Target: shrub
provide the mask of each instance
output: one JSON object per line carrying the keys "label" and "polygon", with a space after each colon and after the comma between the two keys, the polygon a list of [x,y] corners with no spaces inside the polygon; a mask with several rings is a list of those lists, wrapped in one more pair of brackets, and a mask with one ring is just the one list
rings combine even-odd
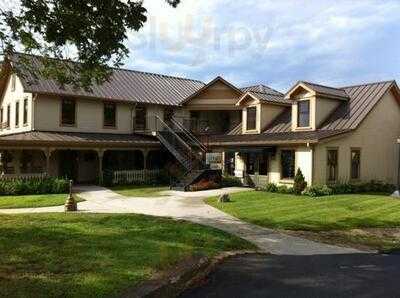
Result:
{"label": "shrub", "polygon": [[293,189],[294,194],[299,195],[303,192],[307,185],[307,183],[305,180],[304,176],[301,171],[299,167],[294,178],[294,182]]}
{"label": "shrub", "polygon": [[318,185],[314,185],[316,186],[311,186],[306,188],[302,193],[302,194],[313,197],[325,196],[332,195],[333,193],[333,191],[329,186],[325,185],[322,186]]}
{"label": "shrub", "polygon": [[13,180],[6,180],[0,181],[0,195],[25,195],[42,194],[46,194],[67,193],[69,189],[69,181],[65,179],[61,179],[49,177],[47,178],[19,179]]}
{"label": "shrub", "polygon": [[264,190],[268,192],[270,192],[274,193],[278,191],[278,186],[274,183],[268,183],[265,188]]}
{"label": "shrub", "polygon": [[285,185],[279,185],[281,186],[277,186],[277,191],[278,193],[287,194],[293,194],[294,192],[294,191],[293,187],[289,187]]}
{"label": "shrub", "polygon": [[222,177],[221,186],[224,187],[233,187],[237,186],[238,187],[243,186],[241,179],[237,177],[233,176],[224,176]]}

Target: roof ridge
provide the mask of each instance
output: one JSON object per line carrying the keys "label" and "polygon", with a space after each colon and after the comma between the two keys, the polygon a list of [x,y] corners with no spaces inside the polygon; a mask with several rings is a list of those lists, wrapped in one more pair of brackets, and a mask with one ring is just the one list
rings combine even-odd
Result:
{"label": "roof ridge", "polygon": [[[203,83],[201,84],[205,84],[204,82],[200,80],[183,77],[169,75],[157,73],[148,72],[125,68],[111,67],[110,68],[110,69],[122,71],[125,71],[139,73],[149,75],[158,76],[162,77],[189,81]],[[80,62],[69,60],[71,59],[63,59],[51,57],[47,57],[50,59],[55,60],[62,62],[80,63]],[[44,58],[44,57],[40,55],[23,53],[19,52],[15,52],[14,54],[29,56],[35,57],[38,58]]]}
{"label": "roof ridge", "polygon": [[251,91],[246,91],[252,93],[266,94],[276,96],[284,96],[284,94],[279,92],[280,91],[277,91],[281,94],[277,94],[266,92],[259,91],[249,90]]}
{"label": "roof ridge", "polygon": [[326,85],[324,85],[320,84],[307,81],[300,81],[300,83],[302,83],[314,85],[326,88],[337,89],[335,90],[340,90],[343,88],[338,87],[334,87]]}
{"label": "roof ridge", "polygon": [[372,82],[357,84],[347,86],[339,87],[339,89],[353,88],[356,87],[371,85],[387,83],[394,83],[397,81],[393,79],[391,80],[387,80]]}
{"label": "roof ridge", "polygon": [[[281,94],[283,95],[285,94],[267,85],[263,84],[257,84],[255,85],[254,85],[242,87],[239,89],[247,89],[255,87],[261,87],[259,86],[265,87],[272,90],[273,91]],[[258,91],[254,91],[254,92],[265,93],[265,92]]]}

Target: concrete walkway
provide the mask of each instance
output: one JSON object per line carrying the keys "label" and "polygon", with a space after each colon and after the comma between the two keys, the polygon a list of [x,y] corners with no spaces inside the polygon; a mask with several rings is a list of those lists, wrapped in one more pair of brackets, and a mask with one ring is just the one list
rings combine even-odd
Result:
{"label": "concrete walkway", "polygon": [[[361,253],[361,251],[319,243],[308,240],[279,233],[273,230],[246,223],[227,214],[204,203],[204,198],[219,195],[223,193],[230,193],[251,190],[246,188],[229,188],[188,193],[173,191],[167,191],[162,194],[167,196],[152,198],[128,198],[118,194],[108,189],[96,186],[79,186],[74,189],[81,198],[85,199],[86,201],[78,203],[78,209],[82,212],[107,213],[134,213],[150,215],[171,217],[177,219],[181,219],[205,225],[211,226],[235,235],[247,240],[258,246],[263,251],[279,255],[304,255],[327,254],[338,254]],[[0,213],[28,213],[51,212],[63,212],[63,207],[45,207],[43,208],[11,209],[6,209],[0,210]]]}

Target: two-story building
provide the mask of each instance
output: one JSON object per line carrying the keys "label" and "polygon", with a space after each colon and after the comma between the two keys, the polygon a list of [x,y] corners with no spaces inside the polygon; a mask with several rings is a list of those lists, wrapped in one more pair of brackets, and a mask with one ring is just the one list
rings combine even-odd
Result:
{"label": "two-story building", "polygon": [[207,84],[199,81],[122,69],[115,69],[109,81],[88,91],[58,84],[40,75],[41,57],[29,56],[37,72],[28,71],[19,62],[21,55],[16,54],[3,64],[3,76],[0,83],[1,96],[0,113],[0,146],[4,174],[15,174],[44,172],[57,176],[69,176],[80,182],[92,182],[107,169],[149,169],[162,167],[175,159],[188,169],[194,169],[192,163],[197,149],[207,155],[207,159],[218,163],[226,173],[240,177],[249,183],[262,184],[269,182],[292,184],[296,169],[300,167],[309,185],[354,181],[378,180],[393,183],[397,182],[399,155],[397,140],[400,134],[400,91],[395,81],[388,81],[336,88],[305,82],[298,82],[285,94],[263,85],[239,88],[219,77]]}

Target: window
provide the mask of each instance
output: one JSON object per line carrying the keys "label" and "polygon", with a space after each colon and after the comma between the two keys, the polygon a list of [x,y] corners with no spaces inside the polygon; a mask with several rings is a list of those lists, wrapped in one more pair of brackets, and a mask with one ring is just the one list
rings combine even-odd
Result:
{"label": "window", "polygon": [[76,115],[75,106],[75,100],[69,99],[62,99],[62,103],[61,122],[62,125],[71,126],[75,125],[75,119]]}
{"label": "window", "polygon": [[16,76],[17,75],[13,74],[11,76],[11,91],[15,91],[16,85]]}
{"label": "window", "polygon": [[25,126],[28,122],[28,98],[24,98],[23,107],[23,123]]}
{"label": "window", "polygon": [[327,176],[328,182],[333,182],[337,181],[338,175],[338,150],[336,149],[329,149],[327,152]]}
{"label": "window", "polygon": [[257,111],[256,107],[251,107],[247,108],[247,118],[246,129],[249,130],[255,130],[256,128],[256,111]]}
{"label": "window", "polygon": [[298,101],[298,127],[306,127],[310,126],[310,101],[308,100],[300,100],[302,101]]}
{"label": "window", "polygon": [[17,100],[15,107],[15,127],[18,127],[19,125],[19,103]]}
{"label": "window", "polygon": [[246,173],[250,175],[254,175],[256,171],[257,156],[256,153],[253,153],[251,152],[247,154],[246,165]]}
{"label": "window", "polygon": [[295,151],[293,150],[282,150],[281,153],[281,178],[284,179],[293,179],[295,174]]}
{"label": "window", "polygon": [[356,179],[360,179],[360,150],[358,149],[352,149],[351,152],[351,179],[358,180]]}
{"label": "window", "polygon": [[114,103],[104,103],[104,126],[107,127],[116,127],[116,104]]}
{"label": "window", "polygon": [[8,105],[7,108],[7,114],[6,127],[9,128],[10,126],[10,105]]}
{"label": "window", "polygon": [[146,126],[147,112],[145,107],[136,107],[136,111],[135,126],[136,130],[140,130],[142,131],[146,129]]}

